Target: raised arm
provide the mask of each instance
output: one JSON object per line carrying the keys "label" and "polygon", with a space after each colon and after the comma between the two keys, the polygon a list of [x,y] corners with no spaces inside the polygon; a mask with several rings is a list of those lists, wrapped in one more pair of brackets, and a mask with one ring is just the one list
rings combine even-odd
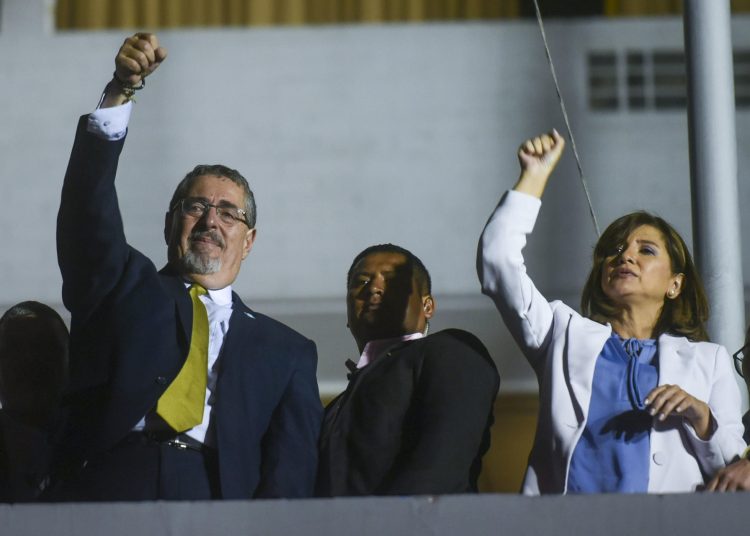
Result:
{"label": "raised arm", "polygon": [[526,244],[526,237],[533,229],[541,203],[540,199],[550,175],[560,158],[565,142],[555,130],[550,133],[527,140],[519,147],[518,155],[521,172],[513,191],[507,192],[501,199],[486,225],[479,242],[477,269],[483,293],[492,298],[506,325],[534,367],[538,349],[544,345],[552,323],[552,309],[547,301],[536,288],[527,274],[522,251]]}
{"label": "raised arm", "polygon": [[[117,166],[127,126],[127,116],[118,132],[102,128],[110,122],[100,117],[103,114],[112,114],[111,110],[98,110],[92,114],[81,117],[65,177],[57,223],[57,240],[58,260],[63,280],[63,301],[73,315],[76,322],[85,320],[118,282],[127,259],[128,253],[114,183]],[[115,75],[121,83],[109,82],[101,105],[115,106],[126,101],[130,92],[126,88],[129,83],[139,83],[146,76],[154,71],[167,55],[152,34],[137,34],[125,40],[115,59]]]}
{"label": "raised arm", "polygon": [[554,128],[550,133],[541,135],[527,140],[522,144],[518,151],[518,158],[521,169],[519,179],[514,187],[515,191],[528,194],[540,199],[545,189],[549,177],[556,166],[562,154],[565,144],[564,140]]}

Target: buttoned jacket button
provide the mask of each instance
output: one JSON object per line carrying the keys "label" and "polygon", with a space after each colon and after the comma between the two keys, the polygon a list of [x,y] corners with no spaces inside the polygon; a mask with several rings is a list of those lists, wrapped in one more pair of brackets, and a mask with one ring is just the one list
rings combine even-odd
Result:
{"label": "buttoned jacket button", "polygon": [[156,383],[160,385],[166,385],[167,381],[166,377],[162,376],[157,376],[155,380]]}
{"label": "buttoned jacket button", "polygon": [[660,451],[658,451],[653,454],[652,458],[655,464],[660,466],[665,464],[667,460],[667,457],[665,453]]}

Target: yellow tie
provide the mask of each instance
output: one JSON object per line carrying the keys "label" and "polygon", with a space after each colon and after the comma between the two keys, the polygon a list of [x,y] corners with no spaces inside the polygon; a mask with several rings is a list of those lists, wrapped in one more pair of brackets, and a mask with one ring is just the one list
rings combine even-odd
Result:
{"label": "yellow tie", "polygon": [[157,414],[177,432],[182,432],[202,423],[207,382],[208,342],[208,319],[206,308],[198,296],[206,294],[206,289],[199,285],[193,283],[189,292],[192,300],[193,312],[192,333],[189,353],[183,366],[177,376],[160,398],[157,404]]}

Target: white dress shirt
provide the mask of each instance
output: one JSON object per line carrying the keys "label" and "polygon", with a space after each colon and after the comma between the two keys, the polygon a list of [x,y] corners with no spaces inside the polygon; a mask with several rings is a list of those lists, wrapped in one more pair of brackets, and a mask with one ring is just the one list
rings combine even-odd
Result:
{"label": "white dress shirt", "polygon": [[94,134],[100,138],[110,141],[115,141],[124,137],[126,133],[133,104],[130,101],[122,105],[106,108],[98,108],[89,115],[87,129],[90,133]]}
{"label": "white dress shirt", "polygon": [[[208,370],[206,394],[202,423],[186,432],[187,435],[201,442],[211,445],[213,442],[211,437],[206,435],[209,427],[212,406],[215,400],[214,396],[218,375],[218,360],[225,337],[229,328],[229,323],[232,312],[232,293],[231,286],[218,290],[208,290],[208,293],[199,297],[206,307],[209,325]],[[191,286],[187,282],[186,287]]]}

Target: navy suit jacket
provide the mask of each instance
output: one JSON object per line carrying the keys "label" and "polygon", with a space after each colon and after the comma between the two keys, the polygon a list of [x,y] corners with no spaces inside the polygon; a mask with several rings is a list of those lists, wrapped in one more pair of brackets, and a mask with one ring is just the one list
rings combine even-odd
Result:
{"label": "navy suit jacket", "polygon": [[[69,455],[80,461],[109,449],[123,439],[155,403],[180,370],[188,353],[192,322],[192,304],[182,279],[168,268],[158,271],[149,259],[126,243],[114,182],[118,159],[125,140],[105,141],[87,132],[87,116],[81,117],[63,187],[57,233],[58,259],[63,279],[63,301],[71,313],[70,384],[68,395],[69,417],[64,443]],[[219,359],[219,373],[211,419],[216,435],[222,498],[279,497],[304,497],[312,494],[317,464],[317,442],[322,414],[316,379],[317,354],[314,343],[281,323],[251,310],[233,293],[233,311]]]}

